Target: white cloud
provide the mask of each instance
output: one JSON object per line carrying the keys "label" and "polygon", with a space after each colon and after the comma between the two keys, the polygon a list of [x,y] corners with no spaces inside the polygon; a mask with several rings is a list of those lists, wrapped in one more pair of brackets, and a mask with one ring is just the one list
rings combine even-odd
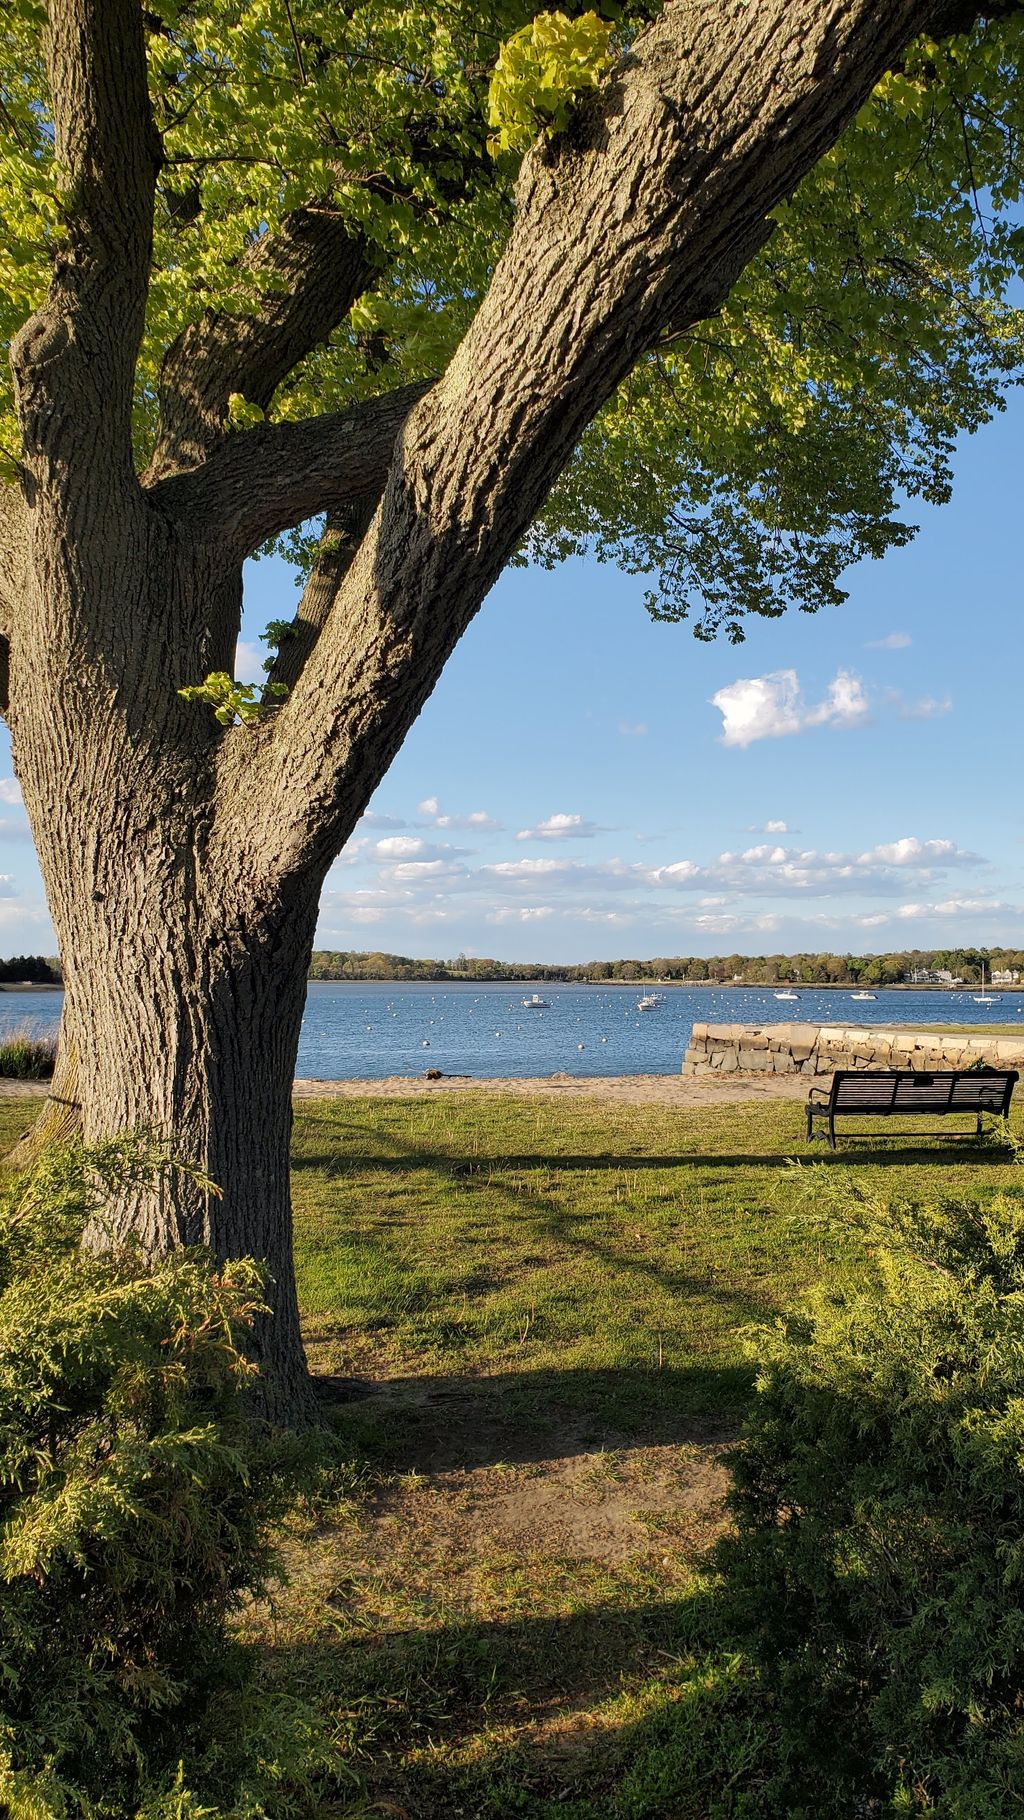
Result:
{"label": "white cloud", "polygon": [[621,720],[618,725],[619,734],[625,737],[641,737],[646,735],[648,731],[647,723],[640,722],[633,724]]}
{"label": "white cloud", "polygon": [[852,726],[866,719],[868,702],[862,681],[852,672],[840,669],[828,686],[824,700],[812,707],[804,701],[796,671],[790,669],[739,680],[718,691],[710,700],[723,716],[722,744],[743,748],[760,739],[790,736],[821,725]]}
{"label": "white cloud", "polygon": [[372,829],[393,828],[403,828],[408,825],[403,819],[394,816],[371,811],[367,811],[360,817],[358,826]]}
{"label": "white cloud", "polygon": [[484,811],[480,810],[458,815],[438,815],[432,824],[439,829],[466,830],[480,832],[498,831],[503,825]]}
{"label": "white cloud", "polygon": [[931,903],[913,902],[901,905],[895,914],[902,919],[914,920],[934,916],[949,917],[982,913],[1003,914],[1009,910],[1010,906],[990,899],[951,899]]}
{"label": "white cloud", "polygon": [[898,710],[901,718],[905,720],[927,720],[943,716],[951,711],[953,704],[951,696],[947,695],[941,698],[924,697],[914,701],[900,701]]}
{"label": "white cloud", "polygon": [[895,631],[880,639],[866,642],[865,649],[886,650],[898,650],[908,648],[913,642],[910,635],[901,631]]}
{"label": "white cloud", "polygon": [[521,829],[516,836],[516,840],[552,840],[572,838],[590,838],[603,831],[598,824],[586,820],[579,814],[557,813],[548,817],[533,828]]}
{"label": "white cloud", "polygon": [[399,860],[426,853],[428,845],[420,837],[408,835],[393,835],[378,840],[370,850],[375,858],[386,861]]}
{"label": "white cloud", "polygon": [[433,796],[423,800],[418,806],[418,812],[429,826],[443,830],[468,830],[480,833],[498,830],[503,826],[482,809],[462,814],[441,814],[438,796]]}
{"label": "white cloud", "polygon": [[957,847],[956,843],[948,839],[932,839],[923,841],[915,837],[906,836],[891,843],[879,845],[858,856],[858,865],[881,864],[891,866],[947,866],[951,864],[978,864],[979,860],[977,855]]}
{"label": "white cloud", "polygon": [[546,920],[555,914],[554,906],[503,906],[487,913],[486,920],[490,923],[498,925],[508,922],[517,922],[526,923]]}
{"label": "white cloud", "polygon": [[0,802],[9,805],[19,805],[23,802],[21,788],[17,780],[12,778],[0,778]]}
{"label": "white cloud", "polygon": [[769,834],[785,834],[789,832],[787,824],[784,820],[769,820],[763,826],[762,832]]}
{"label": "white cloud", "polygon": [[264,664],[269,656],[268,647],[250,641],[240,640],[236,646],[234,662],[234,675],[239,681],[252,682],[265,680]]}

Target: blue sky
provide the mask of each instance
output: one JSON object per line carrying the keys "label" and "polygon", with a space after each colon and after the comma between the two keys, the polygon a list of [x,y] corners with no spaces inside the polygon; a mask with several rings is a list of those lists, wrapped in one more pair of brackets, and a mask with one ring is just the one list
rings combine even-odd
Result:
{"label": "blue sky", "polygon": [[[1014,395],[1005,414],[960,447],[954,501],[943,509],[913,508],[921,530],[911,546],[849,573],[849,602],[818,615],[749,622],[745,645],[699,644],[686,626],[652,623],[642,605],[643,584],[590,561],[551,572],[512,571],[501,580],[467,634],[325,887],[317,945],[446,957],[462,952],[561,961],[608,957],[831,949],[860,952],[961,942],[1024,945],[1024,817],[1017,811],[1022,654],[1020,636],[1024,394]],[[55,944],[4,734],[0,753],[0,950],[50,953]],[[250,565],[239,676],[259,674],[254,642],[263,625],[294,610],[294,580],[281,562]]]}

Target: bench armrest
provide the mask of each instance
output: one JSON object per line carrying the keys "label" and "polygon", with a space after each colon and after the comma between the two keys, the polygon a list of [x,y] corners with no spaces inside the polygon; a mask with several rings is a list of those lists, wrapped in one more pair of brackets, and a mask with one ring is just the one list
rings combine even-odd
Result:
{"label": "bench armrest", "polygon": [[808,1099],[813,1099],[815,1095],[820,1095],[826,1104],[830,1096],[831,1089],[816,1086],[812,1086],[809,1091]]}

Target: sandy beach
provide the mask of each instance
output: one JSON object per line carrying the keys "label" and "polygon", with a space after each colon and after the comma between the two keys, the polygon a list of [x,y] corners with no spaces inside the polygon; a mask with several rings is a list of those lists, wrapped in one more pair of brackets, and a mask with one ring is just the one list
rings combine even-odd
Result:
{"label": "sandy beach", "polygon": [[552,1099],[583,1097],[621,1105],[669,1105],[691,1107],[766,1099],[806,1099],[809,1082],[801,1075],[732,1074],[722,1078],[692,1077],[680,1075],[631,1075],[604,1077],[576,1077],[560,1074],[544,1077],[506,1077],[484,1078],[454,1075],[430,1081],[422,1076],[394,1076],[376,1080],[295,1080],[295,1099],[372,1098],[397,1099],[425,1095],[493,1096]]}
{"label": "sandy beach", "polygon": [[[632,1075],[608,1077],[575,1077],[564,1075],[525,1078],[505,1077],[485,1078],[453,1075],[430,1081],[423,1076],[393,1076],[382,1079],[329,1080],[297,1079],[294,1084],[295,1100],[376,1098],[394,1100],[426,1095],[499,1096],[550,1099],[584,1097],[619,1105],[669,1105],[689,1107],[746,1102],[762,1099],[806,1099],[808,1083],[801,1075],[732,1074],[722,1078],[695,1078],[678,1075]],[[0,1079],[0,1097],[36,1099],[46,1096],[46,1083]]]}

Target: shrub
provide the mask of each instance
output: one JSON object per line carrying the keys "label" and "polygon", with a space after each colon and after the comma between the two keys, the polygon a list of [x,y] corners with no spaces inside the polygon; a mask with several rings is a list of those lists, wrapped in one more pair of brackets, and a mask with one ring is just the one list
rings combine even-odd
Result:
{"label": "shrub", "polygon": [[56,1059],[57,1038],[55,1034],[40,1033],[27,1023],[5,1032],[0,1040],[0,1077],[27,1080],[46,1080],[52,1078]]}
{"label": "shrub", "polygon": [[870,1238],[875,1266],[869,1286],[825,1289],[760,1341],[760,1379],[752,1419],[733,1460],[735,1533],[720,1548],[730,1626],[757,1675],[775,1726],[787,1811],[837,1815],[930,1813],[952,1820],[1008,1820],[1024,1799],[1024,1205],[1005,1194],[983,1209],[959,1202],[927,1207],[853,1208]]}
{"label": "shrub", "polygon": [[288,1494],[281,1457],[246,1422],[243,1393],[252,1371],[239,1346],[262,1301],[260,1272],[251,1261],[216,1267],[203,1252],[185,1249],[151,1266],[131,1247],[100,1256],[80,1250],[81,1234],[112,1189],[166,1165],[141,1142],[53,1154],[0,1199],[0,1811],[39,1820],[75,1815],[186,1817],[224,1811],[201,1804],[193,1786],[248,1817],[268,1811],[263,1799],[306,1776],[319,1748],[309,1734],[308,1714],[261,1700],[244,1651],[229,1644],[227,1616],[240,1597],[260,1593],[273,1566],[266,1528]]}

